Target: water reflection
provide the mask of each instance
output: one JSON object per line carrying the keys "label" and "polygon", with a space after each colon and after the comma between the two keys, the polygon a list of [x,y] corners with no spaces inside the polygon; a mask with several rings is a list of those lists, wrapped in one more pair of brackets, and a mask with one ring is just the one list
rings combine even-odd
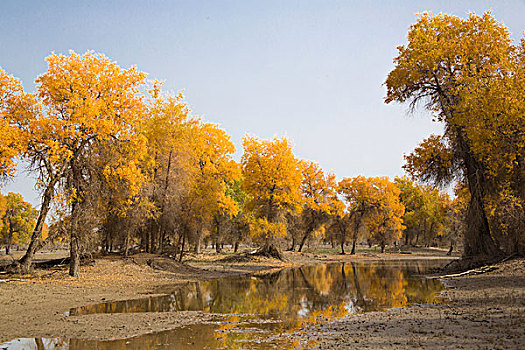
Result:
{"label": "water reflection", "polygon": [[148,312],[199,311],[224,314],[247,314],[293,322],[316,313],[331,313],[344,314],[359,312],[380,311],[387,308],[407,306],[413,303],[434,303],[443,286],[438,280],[422,278],[417,275],[428,271],[429,267],[435,266],[435,262],[399,262],[395,263],[385,261],[372,263],[338,263],[309,266],[296,269],[288,269],[256,277],[238,277],[193,283],[177,289],[168,295],[133,300],[109,302],[85,306],[70,310],[70,315],[83,315],[97,313],[127,313]]}
{"label": "water reflection", "polygon": [[226,320],[177,328],[173,330],[121,340],[109,341],[99,341],[47,339],[27,339],[28,344],[21,347],[14,343],[1,344],[8,349],[130,349],[209,349],[232,348],[265,349],[271,348],[292,349],[298,345],[282,335],[299,329],[307,325],[360,312],[379,311],[389,308],[406,306],[415,303],[435,303],[440,301],[439,292],[445,287],[437,280],[424,278],[419,275],[428,272],[429,268],[445,264],[441,261],[427,261],[339,263],[325,264],[285,270],[258,276],[246,276],[194,283],[175,289],[169,295],[134,300],[111,302],[85,306],[70,310],[70,315],[77,316],[96,313],[111,313],[193,311],[198,310],[210,313],[229,314]]}
{"label": "water reflection", "polygon": [[258,323],[236,322],[236,320],[228,320],[220,323],[191,325],[171,330],[125,339],[106,341],[72,339],[68,341],[58,338],[27,338],[19,339],[0,345],[1,349],[16,350],[28,349],[41,350],[90,350],[94,349],[102,350],[137,349],[143,350],[156,349],[192,350],[199,349],[252,349],[256,350],[269,349],[294,349],[298,344],[290,339],[281,338],[277,341],[264,341],[259,338],[263,336],[281,335],[279,323]]}

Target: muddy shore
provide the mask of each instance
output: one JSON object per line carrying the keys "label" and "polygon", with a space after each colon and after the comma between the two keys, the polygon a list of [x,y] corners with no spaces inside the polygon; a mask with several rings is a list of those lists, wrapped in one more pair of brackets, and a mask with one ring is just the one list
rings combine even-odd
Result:
{"label": "muddy shore", "polygon": [[[67,268],[37,271],[35,276],[18,276],[18,280],[0,283],[0,342],[26,337],[56,337],[88,339],[121,339],[148,333],[157,332],[207,320],[210,316],[201,312],[178,312],[123,314],[99,314],[69,317],[64,314],[72,308],[104,301],[132,299],[152,295],[163,288],[169,288],[192,281],[219,278],[233,275],[259,273],[273,269],[334,261],[354,261],[376,259],[394,260],[447,258],[442,251],[408,254],[363,254],[354,256],[302,253],[286,253],[287,263],[262,258],[248,261],[219,261],[216,256],[203,254],[189,257],[185,266],[144,254],[125,259],[118,257],[106,257],[82,267],[82,275],[79,279],[67,277]],[[448,303],[434,306],[415,306],[350,316],[336,322],[318,324],[300,332],[285,335],[306,347],[314,343],[320,348],[393,348],[397,349],[422,347],[445,348],[520,348],[525,342],[525,262],[522,258],[501,264],[497,270],[480,275],[446,279],[451,288],[443,293]],[[4,281],[13,277],[0,276]]]}

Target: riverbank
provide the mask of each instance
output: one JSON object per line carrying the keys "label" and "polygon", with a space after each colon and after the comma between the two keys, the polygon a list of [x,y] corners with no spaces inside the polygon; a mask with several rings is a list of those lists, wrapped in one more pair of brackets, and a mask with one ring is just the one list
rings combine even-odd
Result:
{"label": "riverbank", "polygon": [[[191,281],[206,280],[242,274],[259,274],[279,268],[338,261],[450,259],[441,251],[424,250],[410,254],[380,254],[365,252],[356,256],[286,252],[286,262],[263,258],[251,259],[229,259],[228,255],[218,256],[211,254],[189,255],[185,265],[151,255],[141,254],[125,259],[115,256],[101,258],[82,268],[82,276],[77,279],[68,277],[65,266],[52,270],[39,270],[34,277],[20,276],[21,281],[0,283],[0,342],[23,337],[58,337],[76,339],[119,339],[171,329],[184,325],[206,321],[211,315],[198,311],[120,314],[98,314],[66,317],[65,313],[72,308],[113,300],[125,300],[154,295]],[[493,348],[500,346],[507,348],[523,343],[524,281],[523,259],[504,263],[498,270],[482,275],[451,279],[448,283],[455,288],[444,292],[448,301],[447,305],[417,306],[351,316],[337,322],[308,327],[305,331],[286,335],[303,346],[317,342],[320,348],[412,348],[422,346],[443,348],[468,347],[472,344]]]}

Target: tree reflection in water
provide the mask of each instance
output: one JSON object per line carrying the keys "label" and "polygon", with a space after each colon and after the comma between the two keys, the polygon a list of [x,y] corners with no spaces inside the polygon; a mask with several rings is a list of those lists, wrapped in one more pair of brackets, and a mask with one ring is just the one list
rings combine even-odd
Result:
{"label": "tree reflection in water", "polygon": [[[277,272],[255,276],[228,278],[189,284],[165,296],[90,305],[71,310],[70,315],[83,315],[95,313],[113,313],[191,311],[199,310],[210,313],[231,314],[227,318],[215,323],[193,325],[172,330],[123,340],[102,342],[98,341],[72,340],[68,341],[69,349],[105,349],[136,348],[145,349],[168,348],[172,349],[239,348],[262,349],[278,343],[278,348],[293,348],[297,345],[283,337],[283,333],[295,331],[309,324],[340,318],[354,313],[376,311],[418,303],[428,304],[440,302],[439,293],[444,287],[440,281],[417,276],[428,271],[429,267],[436,266],[436,262],[411,261],[399,262],[371,262],[325,264],[282,270]],[[62,349],[63,343],[50,343],[46,345],[42,340],[34,342],[34,349]],[[280,342],[272,343],[276,338]],[[12,346],[7,349],[18,349]],[[261,337],[266,341],[260,342]]]}

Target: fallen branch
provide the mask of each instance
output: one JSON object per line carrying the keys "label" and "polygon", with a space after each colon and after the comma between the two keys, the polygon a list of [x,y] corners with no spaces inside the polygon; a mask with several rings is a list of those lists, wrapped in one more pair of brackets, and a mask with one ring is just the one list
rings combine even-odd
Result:
{"label": "fallen branch", "polygon": [[0,280],[0,283],[17,282],[30,282],[35,283],[35,281],[22,279],[14,278],[10,279],[4,280]]}
{"label": "fallen branch", "polygon": [[439,278],[452,278],[464,276],[469,275],[477,275],[482,274],[499,269],[497,266],[486,266],[478,269],[474,269],[459,273],[455,274],[451,274],[447,275],[439,276]]}

